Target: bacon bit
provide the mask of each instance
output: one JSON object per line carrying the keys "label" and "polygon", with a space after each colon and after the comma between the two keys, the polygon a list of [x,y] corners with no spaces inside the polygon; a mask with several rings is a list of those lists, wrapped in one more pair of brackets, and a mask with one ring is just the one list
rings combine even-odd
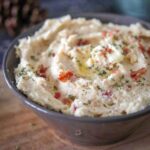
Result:
{"label": "bacon bit", "polygon": [[74,74],[70,71],[65,71],[67,72],[60,72],[58,79],[63,82],[65,82],[69,80],[70,80],[73,75]]}
{"label": "bacon bit", "polygon": [[67,98],[63,98],[65,99],[62,99],[62,102],[65,104],[70,106],[72,102],[73,101]]}
{"label": "bacon bit", "polygon": [[105,57],[106,59],[107,57],[107,53],[112,53],[112,49],[107,47],[108,48],[106,48],[100,52],[100,55]]}
{"label": "bacon bit", "polygon": [[130,77],[135,80],[138,80],[142,75],[146,73],[147,69],[146,71],[146,68],[142,68],[136,71],[132,71],[130,74]]}
{"label": "bacon bit", "polygon": [[124,54],[128,54],[129,52],[129,48],[125,47],[123,50]]}
{"label": "bacon bit", "polygon": [[139,48],[143,54],[145,51],[145,50],[144,46],[140,43],[139,44]]}
{"label": "bacon bit", "polygon": [[77,46],[81,46],[86,45],[90,43],[88,40],[84,39],[79,39],[76,44]]}
{"label": "bacon bit", "polygon": [[110,37],[114,36],[115,32],[114,31],[110,31],[109,34]]}
{"label": "bacon bit", "polygon": [[61,97],[61,93],[59,92],[55,92],[54,96],[57,100],[58,99]]}
{"label": "bacon bit", "polygon": [[118,29],[114,29],[114,30],[108,32],[109,36],[112,37],[118,32],[120,31]]}
{"label": "bacon bit", "polygon": [[47,67],[43,67],[45,66],[42,64],[38,67],[37,74],[41,77],[46,78],[46,75]]}
{"label": "bacon bit", "polygon": [[108,48],[106,48],[106,52],[111,53],[112,53],[112,49]]}
{"label": "bacon bit", "polygon": [[116,69],[112,71],[112,74],[118,74],[120,72],[118,71],[120,70]]}
{"label": "bacon bit", "polygon": [[117,31],[118,32],[120,31],[117,29],[115,29],[111,31],[102,31],[101,33],[103,38],[105,38],[107,34],[111,37],[115,35]]}
{"label": "bacon bit", "polygon": [[101,51],[103,52],[100,52],[100,56],[102,56],[106,58],[107,58],[107,56],[105,51]]}
{"label": "bacon bit", "polygon": [[103,96],[111,97],[112,95],[112,91],[111,90],[107,90],[103,92],[102,95]]}
{"label": "bacon bit", "polygon": [[107,34],[107,32],[106,31],[102,31],[101,33],[103,38],[105,38]]}

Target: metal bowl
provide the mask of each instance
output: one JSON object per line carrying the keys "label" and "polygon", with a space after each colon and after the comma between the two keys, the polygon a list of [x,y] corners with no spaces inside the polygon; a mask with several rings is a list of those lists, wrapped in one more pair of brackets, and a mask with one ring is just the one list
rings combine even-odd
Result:
{"label": "metal bowl", "polygon": [[[103,117],[99,118],[85,117],[78,117],[67,115],[57,112],[53,111],[41,106],[34,102],[29,99],[16,88],[14,74],[14,69],[20,61],[16,58],[14,46],[18,44],[18,39],[31,35],[40,28],[43,23],[42,23],[32,28],[27,32],[21,35],[15,39],[9,47],[5,55],[3,62],[3,70],[6,82],[11,90],[17,95],[24,104],[28,106],[34,111],[43,119],[48,123],[51,128],[53,128],[56,133],[61,137],[69,140],[74,143],[82,145],[99,145],[110,144],[121,140],[125,138],[134,132],[144,121],[148,116],[150,112],[150,108],[149,106],[143,110],[130,114],[122,116]],[[132,17],[123,16],[111,14],[93,14],[88,14],[73,15],[73,17],[78,17],[95,18],[99,19],[103,22],[112,22],[117,24],[121,24],[128,25],[132,23],[140,22],[145,27],[150,29],[150,24]]]}

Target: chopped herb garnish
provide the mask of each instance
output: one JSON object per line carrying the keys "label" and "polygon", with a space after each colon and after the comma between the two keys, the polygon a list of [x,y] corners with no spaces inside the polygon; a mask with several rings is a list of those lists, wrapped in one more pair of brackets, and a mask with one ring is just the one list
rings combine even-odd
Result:
{"label": "chopped herb garnish", "polygon": [[124,81],[127,83],[129,83],[129,80]]}
{"label": "chopped herb garnish", "polygon": [[68,99],[69,98],[72,100],[74,100],[76,97],[72,95],[68,95]]}
{"label": "chopped herb garnish", "polygon": [[122,115],[126,115],[127,113],[124,109],[121,113]]}
{"label": "chopped herb garnish", "polygon": [[58,90],[57,86],[54,85],[53,89],[56,91]]}
{"label": "chopped herb garnish", "polygon": [[82,62],[81,64],[80,60],[76,59],[78,60],[76,60],[79,66],[81,67],[82,66]]}
{"label": "chopped herb garnish", "polygon": [[104,70],[101,71],[97,74],[100,75],[102,76],[107,74],[108,73]]}
{"label": "chopped herb garnish", "polygon": [[49,52],[48,55],[48,57],[50,57],[52,53],[53,52]]}
{"label": "chopped herb garnish", "polygon": [[103,115],[101,114],[94,114],[94,117],[101,117]]}
{"label": "chopped herb garnish", "polygon": [[100,90],[101,89],[99,85],[95,86],[98,87],[96,88]]}
{"label": "chopped herb garnish", "polygon": [[54,57],[55,55],[56,54],[50,51],[48,54],[48,57]]}
{"label": "chopped herb garnish", "polygon": [[15,150],[21,150],[20,146],[18,145],[16,145]]}
{"label": "chopped herb garnish", "polygon": [[26,75],[27,74],[26,69],[27,68],[23,67],[18,74],[19,76]]}
{"label": "chopped herb garnish", "polygon": [[29,80],[30,77],[28,76],[23,76],[22,78],[25,80]]}
{"label": "chopped herb garnish", "polygon": [[38,60],[35,56],[31,55],[30,57],[33,61],[37,61]]}
{"label": "chopped herb garnish", "polygon": [[114,104],[115,103],[111,102],[107,104],[110,106],[113,106]]}
{"label": "chopped herb garnish", "polygon": [[123,83],[117,83],[114,85],[118,88],[121,88],[123,85]]}
{"label": "chopped herb garnish", "polygon": [[35,123],[30,123],[31,127],[34,127],[38,124]]}

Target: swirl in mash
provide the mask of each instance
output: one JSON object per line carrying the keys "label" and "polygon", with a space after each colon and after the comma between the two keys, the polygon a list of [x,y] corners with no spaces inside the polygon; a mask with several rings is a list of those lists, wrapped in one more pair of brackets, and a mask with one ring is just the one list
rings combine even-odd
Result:
{"label": "swirl in mash", "polygon": [[67,114],[72,114],[76,116],[91,116],[95,117],[102,116],[110,116],[127,114],[138,111],[146,107],[150,104],[150,31],[142,27],[139,23],[130,25],[131,26],[116,25],[111,23],[103,24],[98,20],[94,19],[88,20],[81,18],[72,19],[69,15],[58,19],[47,19],[44,24],[33,36],[21,39],[16,48],[17,55],[20,59],[20,62],[18,66],[15,70],[16,82],[17,88],[25,94],[32,100],[48,108]]}

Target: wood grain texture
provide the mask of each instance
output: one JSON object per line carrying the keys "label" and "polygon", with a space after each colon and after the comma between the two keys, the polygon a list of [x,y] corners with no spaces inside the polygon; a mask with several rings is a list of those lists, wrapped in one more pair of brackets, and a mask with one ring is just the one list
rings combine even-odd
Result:
{"label": "wood grain texture", "polygon": [[46,123],[30,110],[28,109],[22,104],[20,102],[12,93],[8,88],[5,83],[2,74],[2,72],[0,72],[0,150],[92,150],[146,150],[150,150],[150,131],[149,129],[150,125],[150,121],[149,119],[132,135],[125,140],[121,142],[112,145],[95,147],[86,147],[78,146],[74,144],[70,143],[66,140],[62,140],[54,134],[53,130],[46,125]]}

